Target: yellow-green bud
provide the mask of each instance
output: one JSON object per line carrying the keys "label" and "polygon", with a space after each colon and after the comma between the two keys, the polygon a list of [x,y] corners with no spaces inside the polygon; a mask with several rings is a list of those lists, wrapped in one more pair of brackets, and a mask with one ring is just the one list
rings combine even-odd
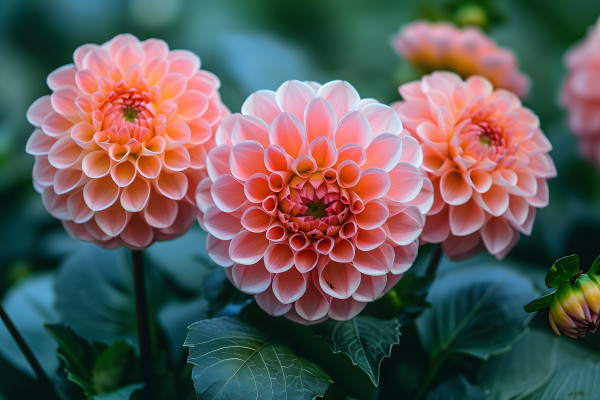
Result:
{"label": "yellow-green bud", "polygon": [[592,275],[582,274],[574,279],[574,283],[569,281],[562,283],[552,297],[550,305],[549,321],[554,331],[559,335],[563,333],[568,336],[573,337],[584,337],[587,331],[595,332],[599,325],[600,321],[599,317],[600,309],[600,278],[596,275]]}

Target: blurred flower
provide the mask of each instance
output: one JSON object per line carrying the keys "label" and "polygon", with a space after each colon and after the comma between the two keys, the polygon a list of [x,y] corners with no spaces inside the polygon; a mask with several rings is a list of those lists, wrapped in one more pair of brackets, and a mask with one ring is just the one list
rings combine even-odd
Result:
{"label": "blurred flower", "polygon": [[565,59],[567,64],[568,74],[562,88],[561,97],[561,102],[568,112],[568,120],[569,128],[579,137],[580,150],[584,157],[595,162],[600,168],[600,40],[600,18],[595,26],[591,29],[584,40],[576,45],[566,53]]}
{"label": "blurred flower", "polygon": [[529,81],[527,77],[519,72],[515,55],[511,50],[500,48],[479,29],[474,27],[468,27],[460,29],[449,23],[431,23],[419,21],[402,27],[400,31],[392,39],[392,44],[396,51],[408,62],[423,73],[428,73],[438,70],[447,70],[457,73],[465,79],[473,75],[480,75],[486,78],[497,88],[502,88],[512,91],[519,97],[523,97],[527,94],[529,87]]}
{"label": "blurred flower", "polygon": [[575,282],[564,282],[553,295],[550,304],[549,321],[554,331],[559,335],[562,333],[570,337],[584,337],[587,331],[594,333],[600,323],[600,281],[598,275],[589,275],[583,274],[576,278]]}
{"label": "blurred flower", "polygon": [[132,35],[120,35],[101,45],[85,44],[74,52],[74,63],[59,68],[49,75],[47,81],[53,93],[35,100],[27,112],[28,121],[36,127],[27,144],[26,151],[36,157],[33,173],[34,187],[41,193],[44,204],[49,213],[62,221],[68,232],[79,239],[92,241],[104,247],[125,246],[136,249],[145,248],[154,241],[169,239],[183,234],[195,220],[194,191],[197,183],[206,176],[206,154],[214,145],[214,133],[219,122],[228,112],[218,95],[219,81],[213,74],[200,69],[200,59],[193,53],[181,50],[169,51],[167,44],[160,40],[152,39],[141,42]]}
{"label": "blurred flower", "polygon": [[447,257],[457,260],[472,256],[485,248],[498,258],[503,258],[519,239],[519,232],[530,235],[536,209],[548,205],[548,188],[546,180],[556,175],[554,164],[548,153],[551,149],[551,145],[539,128],[539,121],[536,115],[522,105],[514,94],[505,90],[493,90],[492,86],[484,77],[474,76],[465,81],[455,74],[448,72],[437,72],[401,86],[399,90],[404,100],[391,105],[399,114],[407,130],[423,144],[423,166],[435,189],[435,200],[421,238],[425,242],[440,243]]}
{"label": "blurred flower", "polygon": [[253,93],[242,106],[242,113],[224,119],[216,135],[217,147],[210,151],[207,163],[209,177],[201,182],[197,190],[200,223],[209,233],[207,242],[208,252],[215,262],[225,267],[230,280],[241,290],[254,295],[259,305],[272,315],[283,315],[303,323],[314,323],[330,317],[339,320],[349,319],[361,311],[367,303],[380,297],[399,280],[415,259],[424,218],[433,201],[432,185],[419,170],[422,159],[421,148],[415,139],[402,133],[402,124],[394,111],[372,99],[361,100],[355,89],[347,82],[333,81],[323,85],[288,80],[276,92],[263,90]]}

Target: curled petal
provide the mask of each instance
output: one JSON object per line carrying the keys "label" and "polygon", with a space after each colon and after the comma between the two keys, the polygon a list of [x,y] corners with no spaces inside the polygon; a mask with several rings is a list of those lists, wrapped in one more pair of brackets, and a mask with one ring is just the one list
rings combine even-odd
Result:
{"label": "curled petal", "polygon": [[266,290],[271,284],[271,275],[267,270],[262,262],[258,262],[252,265],[233,264],[231,271],[232,280],[235,286],[239,288],[242,292],[250,294],[260,293]]}
{"label": "curled petal", "polygon": [[275,274],[272,285],[272,289],[275,296],[278,300],[285,304],[291,303],[299,299],[305,293],[307,285],[306,276],[297,271],[297,270],[293,268],[284,272]]}
{"label": "curled petal", "polygon": [[262,259],[270,241],[261,233],[254,233],[243,230],[235,236],[231,241],[229,248],[229,255],[232,260],[237,263],[249,265],[257,262]]}
{"label": "curled petal", "polygon": [[269,314],[276,317],[283,315],[289,312],[292,307],[292,304],[284,304],[279,301],[275,296],[270,288],[262,292],[256,293],[254,297],[259,306]]}
{"label": "curled petal", "polygon": [[294,265],[294,253],[290,247],[286,244],[271,244],[266,250],[264,254],[264,263],[268,271],[279,274],[288,270]]}
{"label": "curled petal", "polygon": [[144,209],[148,202],[150,195],[150,185],[146,180],[140,177],[137,177],[128,185],[124,188],[121,194],[120,199],[121,206],[127,211],[132,212],[138,212]]}
{"label": "curled petal", "polygon": [[119,188],[109,176],[106,176],[101,178],[91,180],[85,185],[83,193],[84,199],[89,208],[94,211],[100,211],[109,207],[119,198]]}
{"label": "curled petal", "polygon": [[361,273],[356,270],[351,264],[347,264],[335,262],[330,262],[323,267],[319,276],[319,282],[321,290],[332,297],[340,299],[347,299],[354,293],[360,284],[361,278]]}

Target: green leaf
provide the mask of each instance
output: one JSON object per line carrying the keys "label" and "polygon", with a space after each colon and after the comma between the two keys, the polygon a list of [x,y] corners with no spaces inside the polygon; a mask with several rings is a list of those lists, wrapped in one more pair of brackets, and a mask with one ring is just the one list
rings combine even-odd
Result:
{"label": "green leaf", "polygon": [[551,288],[558,288],[561,284],[570,280],[570,278],[578,274],[580,270],[579,265],[579,256],[575,254],[573,255],[567,256],[557,260],[553,265],[545,278],[546,285]]}
{"label": "green leaf", "polygon": [[65,321],[75,332],[91,341],[95,340],[107,343],[111,343],[116,340],[126,340],[130,343],[135,343],[137,339],[136,328],[135,307],[132,272],[128,262],[127,252],[120,250],[106,250],[90,244],[82,244],[80,250],[72,254],[63,261],[58,272],[55,283],[56,297],[56,307]]}
{"label": "green leaf", "polygon": [[488,391],[476,385],[472,385],[463,375],[457,377],[446,381],[441,384],[432,391],[428,393],[426,400],[486,400],[490,397]]}
{"label": "green leaf", "polygon": [[92,396],[96,394],[93,383],[93,369],[95,361],[106,348],[107,346],[97,342],[90,344],[74,332],[71,328],[58,324],[48,324],[44,326],[48,332],[56,341],[59,345],[58,351],[58,355],[65,363],[65,371],[69,379],[75,383],[83,389],[87,396]]}
{"label": "green leaf", "polygon": [[140,381],[141,377],[139,366],[134,350],[130,345],[123,341],[119,341],[114,343],[99,355],[94,364],[92,372],[92,380],[95,393],[111,393],[128,383]]}
{"label": "green leaf", "polygon": [[123,387],[113,392],[105,394],[97,395],[92,398],[95,400],[130,400],[135,392],[141,389],[145,384],[137,383],[139,384],[131,384]]}
{"label": "green leaf", "polygon": [[488,265],[474,265],[469,267],[449,269],[446,273],[438,275],[430,290],[427,300],[433,305],[416,320],[419,335],[424,346],[433,358],[444,352],[453,352],[466,354],[485,360],[491,355],[507,350],[511,344],[522,332],[523,327],[530,317],[522,310],[522,305],[537,294],[530,280],[506,268],[501,268]]}
{"label": "green leaf", "polygon": [[330,377],[317,365],[303,358],[297,356],[288,348],[273,341],[255,329],[233,318],[224,317],[199,321],[189,327],[190,331],[184,345],[191,348],[188,362],[194,364],[192,375],[198,399],[225,399],[229,400],[264,399],[312,399],[318,396],[323,396],[331,381]]}
{"label": "green leaf", "polygon": [[590,268],[587,272],[588,275],[597,274],[598,274],[598,271],[600,271],[600,256],[598,257],[597,257]]}
{"label": "green leaf", "polygon": [[490,400],[527,399],[549,400],[560,399],[587,399],[591,400],[600,398],[600,389],[596,383],[600,373],[600,358],[592,353],[587,349],[563,340],[557,336],[532,330],[517,341],[509,352],[493,357],[482,366],[477,380],[478,384],[491,390]]}
{"label": "green leaf", "polygon": [[537,311],[550,306],[551,300],[554,293],[554,292],[545,295],[534,300],[527,304],[523,307],[525,311],[529,313]]}
{"label": "green leaf", "polygon": [[[83,389],[87,397],[92,399],[95,395],[115,393],[125,386],[132,384],[136,384],[140,381],[139,364],[133,348],[124,341],[115,342],[111,346],[98,342],[89,343],[70,328],[63,325],[55,324],[45,326],[46,330],[59,343],[58,355],[65,363],[65,371],[69,379]],[[133,392],[134,388],[129,393]]]}
{"label": "green leaf", "polygon": [[366,372],[376,387],[379,382],[380,365],[384,357],[389,357],[393,346],[399,343],[400,331],[400,324],[397,318],[386,320],[363,316],[358,316],[348,321],[336,321],[330,320],[314,326],[314,330],[321,336],[332,350],[337,353],[342,352],[350,358],[353,364],[358,366]]}

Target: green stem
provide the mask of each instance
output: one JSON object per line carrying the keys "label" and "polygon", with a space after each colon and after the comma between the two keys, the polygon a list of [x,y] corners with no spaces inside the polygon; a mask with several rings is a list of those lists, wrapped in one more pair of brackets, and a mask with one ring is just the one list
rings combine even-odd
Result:
{"label": "green stem", "polygon": [[152,398],[154,393],[153,387],[154,375],[153,361],[151,348],[149,315],[145,281],[144,266],[142,250],[131,250],[132,259],[134,283],[136,314],[137,330],[142,376],[145,386],[143,393],[145,398]]}
{"label": "green stem", "polygon": [[427,267],[426,272],[427,275],[431,275],[435,274],[440,262],[443,255],[443,251],[440,244],[439,243],[435,245],[432,256],[431,257]]}
{"label": "green stem", "polygon": [[35,356],[33,352],[10,318],[1,304],[0,305],[0,317],[23,354],[26,359],[32,368],[38,380],[46,389],[49,399],[56,400],[60,399],[54,387]]}
{"label": "green stem", "polygon": [[447,359],[447,356],[445,352],[441,353],[437,353],[433,355],[429,370],[427,375],[420,389],[415,398],[417,400],[419,400],[423,398],[429,390],[431,385],[434,381],[439,371]]}

